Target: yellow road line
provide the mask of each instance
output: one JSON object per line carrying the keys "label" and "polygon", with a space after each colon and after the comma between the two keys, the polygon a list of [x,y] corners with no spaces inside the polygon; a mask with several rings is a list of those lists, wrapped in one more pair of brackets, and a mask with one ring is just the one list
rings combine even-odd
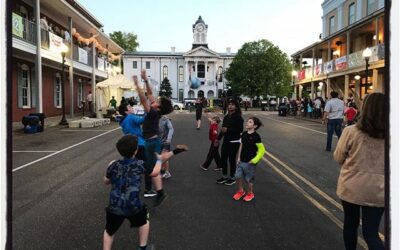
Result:
{"label": "yellow road line", "polygon": [[[291,168],[286,164],[270,153],[268,152],[264,153],[267,155],[277,162],[287,170],[295,176],[302,181],[320,195],[336,207],[341,211],[343,212],[343,209],[341,204],[340,204],[335,200],[316,186],[299,174]],[[382,233],[379,233],[379,237],[384,241],[385,237]]]}
{"label": "yellow road line", "polygon": [[[325,215],[332,221],[341,229],[343,229],[343,223],[337,218],[326,208],[316,200],[310,196],[307,192],[298,185],[291,179],[280,170],[273,164],[264,157],[263,158],[263,159],[266,163],[270,165],[271,168],[290,184],[298,191],[316,207]],[[362,238],[358,236],[358,242],[364,249],[368,249],[367,245],[365,242]]]}

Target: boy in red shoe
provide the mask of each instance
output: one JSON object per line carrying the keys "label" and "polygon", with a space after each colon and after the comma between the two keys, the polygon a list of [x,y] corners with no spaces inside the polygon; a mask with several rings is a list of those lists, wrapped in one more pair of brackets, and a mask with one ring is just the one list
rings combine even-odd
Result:
{"label": "boy in red shoe", "polygon": [[[265,148],[261,140],[261,136],[255,131],[262,126],[262,122],[258,118],[254,117],[250,117],[246,123],[246,127],[247,131],[242,133],[241,138],[241,142],[238,154],[237,165],[235,176],[238,184],[238,191],[234,194],[233,199],[235,200],[239,200],[244,196],[243,200],[248,202],[254,199],[253,186],[254,177],[256,165],[262,158],[265,152]],[[244,190],[244,180],[247,185],[247,194]]]}

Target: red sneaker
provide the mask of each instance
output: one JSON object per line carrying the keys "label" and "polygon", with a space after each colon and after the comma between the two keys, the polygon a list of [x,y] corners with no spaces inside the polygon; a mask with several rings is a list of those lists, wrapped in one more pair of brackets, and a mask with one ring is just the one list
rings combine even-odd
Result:
{"label": "red sneaker", "polygon": [[245,197],[242,199],[247,202],[248,202],[252,200],[252,198],[253,200],[255,196],[254,193],[247,193]]}
{"label": "red sneaker", "polygon": [[245,192],[243,191],[238,191],[234,194],[233,199],[236,200],[240,200],[245,194]]}

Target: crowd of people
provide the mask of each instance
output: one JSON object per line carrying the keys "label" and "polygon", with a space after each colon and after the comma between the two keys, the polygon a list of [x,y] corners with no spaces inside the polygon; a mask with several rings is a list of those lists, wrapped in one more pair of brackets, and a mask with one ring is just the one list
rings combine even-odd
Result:
{"label": "crowd of people", "polygon": [[[111,184],[110,199],[106,212],[106,223],[103,239],[104,249],[111,249],[114,235],[125,219],[129,220],[132,226],[139,229],[139,249],[148,249],[148,237],[150,229],[147,206],[141,200],[141,179],[144,178],[144,198],[155,197],[153,206],[158,206],[168,197],[163,187],[162,179],[171,177],[168,161],[172,156],[188,150],[187,145],[178,145],[171,151],[171,143],[174,132],[172,121],[167,115],[173,111],[171,101],[166,97],[154,98],[151,87],[148,82],[144,69],[140,76],[145,83],[146,97],[138,82],[138,78],[134,75],[134,81],[144,113],[139,115],[133,109],[129,102],[123,99],[118,109],[122,117],[119,121],[124,136],[118,140],[116,147],[122,158],[109,163],[104,179],[104,184]],[[333,91],[325,106],[322,101],[313,100],[313,106],[321,106],[321,114],[323,121],[327,123],[328,138],[326,150],[331,151],[333,133],[336,132],[339,140],[333,157],[341,166],[337,189],[337,193],[343,204],[344,216],[343,236],[346,249],[357,249],[357,230],[362,218],[363,235],[370,249],[384,249],[378,234],[379,225],[384,209],[384,143],[385,131],[383,109],[385,95],[378,93],[369,94],[364,100],[361,113],[355,121],[357,112],[354,103],[350,98],[346,105],[338,96],[337,92]],[[227,99],[227,110],[222,120],[217,114],[205,113],[209,122],[209,133],[210,147],[205,159],[200,168],[205,171],[209,170],[212,162],[216,164],[214,170],[221,171],[221,176],[215,183],[222,185],[237,185],[237,190],[232,195],[233,200],[250,202],[255,198],[254,183],[256,169],[265,152],[261,137],[257,131],[263,124],[259,118],[252,116],[244,122],[239,102],[235,99]],[[200,129],[203,112],[203,101],[200,97],[196,102],[196,130]],[[347,112],[352,119],[348,119],[347,127],[342,131],[343,117]],[[109,103],[115,108],[116,100]],[[372,146],[374,151],[369,150]]]}

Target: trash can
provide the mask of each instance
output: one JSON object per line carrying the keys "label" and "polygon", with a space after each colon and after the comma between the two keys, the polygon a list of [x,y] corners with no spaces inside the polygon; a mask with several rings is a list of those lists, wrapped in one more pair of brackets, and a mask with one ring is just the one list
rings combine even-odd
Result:
{"label": "trash can", "polygon": [[43,113],[31,113],[28,115],[33,116],[37,116],[39,118],[39,122],[37,132],[43,132],[44,130],[44,122],[45,114]]}
{"label": "trash can", "polygon": [[24,126],[24,132],[26,133],[33,134],[37,132],[38,132],[39,121],[39,117],[38,116],[34,116],[28,115],[30,116],[25,116],[22,118],[22,122]]}

